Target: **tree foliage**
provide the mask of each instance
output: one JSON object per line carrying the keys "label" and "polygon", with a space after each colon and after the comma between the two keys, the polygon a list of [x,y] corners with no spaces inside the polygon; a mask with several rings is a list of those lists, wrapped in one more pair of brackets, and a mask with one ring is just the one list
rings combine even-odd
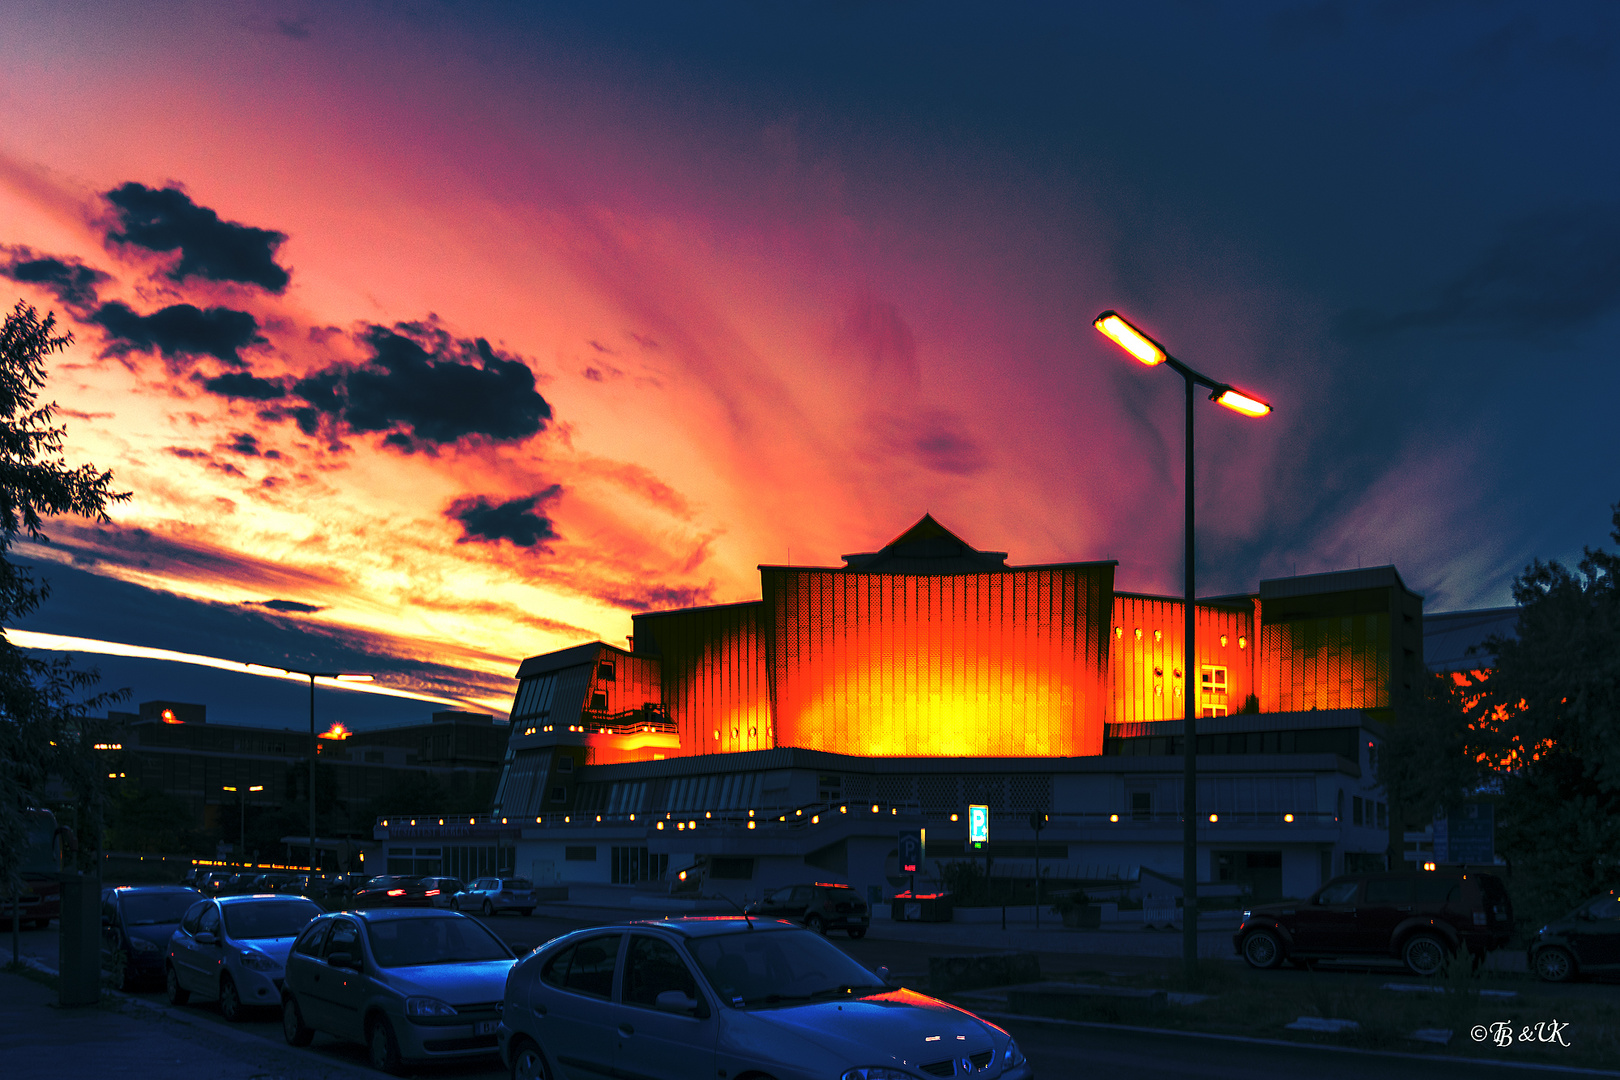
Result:
{"label": "tree foliage", "polygon": [[[1497,847],[1513,861],[1515,876],[1524,878],[1536,901],[1557,913],[1593,893],[1620,885],[1620,555],[1588,548],[1576,568],[1536,560],[1513,583],[1519,612],[1516,638],[1493,637],[1486,645],[1495,660],[1472,711],[1484,755],[1494,765],[1504,788]],[[1620,506],[1613,508],[1613,539],[1620,543]]]}
{"label": "tree foliage", "polygon": [[1433,820],[1436,811],[1455,804],[1478,789],[1485,773],[1476,760],[1475,738],[1468,713],[1471,700],[1450,673],[1430,673],[1399,704],[1396,720],[1389,724],[1374,767],[1392,810],[1392,820],[1397,831],[1409,825],[1419,828]]}
{"label": "tree foliage", "polygon": [[[43,524],[49,518],[67,513],[106,521],[106,506],[129,497],[112,489],[112,475],[88,465],[70,466],[64,458],[65,428],[54,425],[55,404],[40,405],[36,399],[46,380],[46,359],[71,343],[71,334],[57,334],[54,314],[41,319],[32,307],[19,302],[0,328],[0,629],[35,610],[48,596],[48,585],[9,559],[11,547],[20,534],[44,541]],[[69,658],[42,659],[28,655],[0,634],[0,887],[12,887],[25,852],[23,808],[39,802],[47,773],[60,775],[81,798],[98,794],[101,780],[78,718],[118,700],[123,694],[89,694],[98,679],[94,672],[76,670]]]}

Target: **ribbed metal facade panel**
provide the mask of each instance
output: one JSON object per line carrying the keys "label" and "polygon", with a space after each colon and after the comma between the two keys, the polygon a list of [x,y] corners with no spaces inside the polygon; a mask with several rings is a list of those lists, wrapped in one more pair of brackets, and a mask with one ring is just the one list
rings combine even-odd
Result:
{"label": "ribbed metal facade panel", "polygon": [[[1109,657],[1112,694],[1110,722],[1122,724],[1155,722],[1183,718],[1186,687],[1184,602],[1179,599],[1128,594],[1114,595]],[[1200,604],[1195,606],[1197,662],[1191,676],[1199,697],[1199,716],[1240,713],[1248,696],[1256,693],[1254,675],[1257,646],[1253,633],[1253,609]],[[1226,689],[1222,692],[1214,670],[1208,683],[1201,680],[1206,668],[1224,669]]]}
{"label": "ribbed metal facade panel", "polygon": [[1297,619],[1282,623],[1263,622],[1261,640],[1261,709],[1266,712],[1307,711],[1313,709],[1348,709],[1383,708],[1389,705],[1389,659],[1391,651],[1391,617],[1385,612]]}
{"label": "ribbed metal facade panel", "polygon": [[634,621],[637,651],[656,655],[661,668],[664,706],[677,727],[681,756],[766,749],[775,745],[761,630],[762,603],[755,602],[635,616]]}
{"label": "ribbed metal facade panel", "polygon": [[771,704],[780,745],[864,755],[1015,756],[1068,756],[1100,753],[1105,710],[1106,618],[1112,595],[1113,564],[1080,564],[986,573],[926,576],[762,567],[763,612]]}

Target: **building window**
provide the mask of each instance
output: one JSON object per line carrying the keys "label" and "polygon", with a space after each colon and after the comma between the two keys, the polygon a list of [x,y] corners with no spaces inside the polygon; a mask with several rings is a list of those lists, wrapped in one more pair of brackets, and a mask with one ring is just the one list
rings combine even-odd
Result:
{"label": "building window", "polygon": [[600,681],[607,682],[614,682],[616,678],[615,664],[611,661],[604,661],[598,664],[597,671],[597,676]]}
{"label": "building window", "polygon": [[1364,801],[1362,797],[1357,796],[1352,799],[1352,818],[1353,824],[1359,826],[1364,824]]}
{"label": "building window", "polygon": [[568,773],[573,771],[574,760],[571,755],[564,754],[557,757],[557,771],[560,773]]}
{"label": "building window", "polygon": [[597,857],[597,849],[595,845],[589,846],[565,846],[565,861],[582,861],[595,862]]}
{"label": "building window", "polygon": [[562,803],[566,802],[567,796],[566,788],[562,786],[557,786],[552,788],[551,801],[554,803]]}
{"label": "building window", "polygon": [[1213,705],[1205,704],[1202,710],[1204,716],[1211,717],[1226,717],[1228,708],[1224,705]]}
{"label": "building window", "polygon": [[381,750],[367,750],[364,755],[366,763],[375,763],[379,764],[384,762],[385,753]]}
{"label": "building window", "polygon": [[754,872],[754,859],[742,857],[716,857],[711,859],[708,876],[713,879],[726,880],[752,880]]}
{"label": "building window", "polygon": [[632,884],[643,881],[661,880],[666,876],[669,854],[651,854],[646,847],[614,846],[610,849],[611,865],[611,882],[617,884]]}
{"label": "building window", "polygon": [[607,710],[607,696],[605,692],[594,692],[591,696],[591,702],[589,708],[593,711],[601,712]]}
{"label": "building window", "polygon": [[1202,689],[1207,694],[1217,694],[1224,695],[1228,688],[1228,668],[1224,666],[1212,666],[1206,665],[1202,667],[1201,677]]}
{"label": "building window", "polygon": [[1387,815],[1387,805],[1379,801],[1376,806],[1376,825],[1381,828],[1387,827],[1388,822]]}
{"label": "building window", "polygon": [[1130,795],[1132,821],[1152,821],[1152,792],[1135,792]]}

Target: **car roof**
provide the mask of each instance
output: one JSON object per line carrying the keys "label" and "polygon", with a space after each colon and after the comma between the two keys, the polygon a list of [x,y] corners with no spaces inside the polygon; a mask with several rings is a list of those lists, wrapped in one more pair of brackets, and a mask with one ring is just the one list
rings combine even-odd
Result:
{"label": "car roof", "polygon": [[215,902],[222,905],[229,905],[234,906],[257,901],[271,900],[282,903],[293,903],[301,901],[311,904],[315,902],[297,895],[266,893],[213,898]]}
{"label": "car roof", "polygon": [[122,895],[138,894],[145,895],[156,894],[189,893],[196,894],[197,890],[188,886],[172,885],[137,885],[135,886],[115,886],[112,890],[115,894]]}
{"label": "car roof", "polygon": [[724,915],[720,916],[696,916],[657,920],[633,920],[621,925],[639,928],[659,928],[672,931],[688,938],[712,937],[735,933],[760,932],[801,931],[800,927],[793,923],[755,916],[747,917],[740,915]]}
{"label": "car roof", "polygon": [[444,909],[410,908],[369,908],[371,909],[348,910],[332,913],[356,917],[366,922],[394,921],[408,919],[421,919],[444,918],[467,919],[471,917],[461,913]]}

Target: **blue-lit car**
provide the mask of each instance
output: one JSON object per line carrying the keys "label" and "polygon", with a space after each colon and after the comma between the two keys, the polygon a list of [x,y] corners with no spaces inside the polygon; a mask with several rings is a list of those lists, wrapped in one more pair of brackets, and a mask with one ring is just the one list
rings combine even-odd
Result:
{"label": "blue-lit car", "polygon": [[492,916],[502,911],[514,910],[525,916],[530,915],[536,904],[532,882],[528,879],[511,877],[486,877],[474,880],[452,898],[451,905],[458,910],[479,912],[486,916]]}
{"label": "blue-lit car", "polygon": [[929,1080],[934,1077],[982,1076],[987,1080],[1032,1080],[1034,1072],[1008,1033],[964,1010],[909,990],[891,988],[820,935],[783,922],[730,916],[637,923],[577,931],[555,940],[516,964],[507,983],[500,1036],[502,1053],[514,1080],[588,1076],[629,1076],[675,1080],[767,1076],[777,1080]]}
{"label": "blue-lit car", "polygon": [[279,1008],[286,956],[296,937],[323,909],[313,901],[297,896],[266,894],[206,899],[190,907],[169,939],[164,970],[168,999],[175,1005],[184,1005],[193,995],[218,1001],[222,1015],[232,1023],[243,1019],[245,1009],[257,1006]]}
{"label": "blue-lit car", "polygon": [[159,981],[163,974],[165,953],[169,939],[186,911],[202,897],[195,889],[179,886],[124,886],[104,889],[101,898],[101,959],[103,968],[114,972],[119,990],[130,991],[142,984]]}
{"label": "blue-lit car", "polygon": [[453,912],[431,909],[376,908],[341,912],[318,918],[299,936],[288,956],[282,999],[283,1034],[289,1045],[306,1046],[317,1031],[366,1044],[372,1065],[385,1072],[400,1074],[412,1062],[453,1059],[496,1054],[502,996],[515,955],[478,920]]}

